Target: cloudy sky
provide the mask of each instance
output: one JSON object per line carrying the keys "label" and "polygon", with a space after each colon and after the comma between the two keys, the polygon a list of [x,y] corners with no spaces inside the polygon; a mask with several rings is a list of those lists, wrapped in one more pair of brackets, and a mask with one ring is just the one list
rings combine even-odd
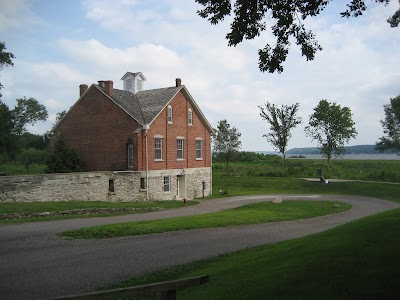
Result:
{"label": "cloudy sky", "polygon": [[358,133],[357,138],[350,141],[349,145],[373,144],[384,134],[379,120],[384,118],[383,105],[388,103],[390,98],[400,94],[400,28],[390,28],[385,20],[398,8],[399,2],[394,0],[386,7],[367,0],[368,10],[363,16],[356,19],[342,19],[339,13],[345,10],[345,1],[333,1],[321,15],[305,23],[308,28],[313,30],[323,48],[323,52],[318,52],[314,61],[306,62],[296,45],[292,46],[282,74],[261,73],[258,69],[258,50],[268,42],[274,42],[269,31],[253,41],[246,41],[234,48],[228,47],[225,36],[229,29],[229,19],[214,27],[195,13],[202,6],[190,0],[0,0],[0,39],[16,57],[13,67],[3,69],[0,74],[0,82],[4,85],[2,101],[13,109],[16,98],[33,97],[46,106],[49,113],[49,120],[28,128],[31,133],[41,134],[50,129],[54,122],[56,113],[70,108],[78,98],[80,83],[90,84],[102,80],[113,80],[116,88],[122,89],[121,77],[127,71],[142,72],[146,78],[145,89],[173,86],[176,78],[180,77],[212,125],[216,127],[219,120],[226,119],[242,133],[242,151],[270,151],[274,148],[261,136],[269,131],[267,123],[260,118],[258,106],[268,101],[278,105],[300,103],[299,116],[303,117],[303,123],[294,130],[288,148],[316,146],[303,132],[311,113],[322,98],[351,108]]}

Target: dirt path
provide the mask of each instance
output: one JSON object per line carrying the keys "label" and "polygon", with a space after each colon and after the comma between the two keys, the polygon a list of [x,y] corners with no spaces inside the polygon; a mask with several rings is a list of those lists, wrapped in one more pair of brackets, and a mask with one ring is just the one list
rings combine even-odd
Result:
{"label": "dirt path", "polygon": [[[258,245],[271,243],[303,236],[325,230],[379,212],[399,207],[398,203],[371,198],[349,196],[325,195],[261,195],[253,196],[235,197],[204,201],[198,205],[177,209],[142,214],[102,218],[77,219],[19,224],[0,224],[0,299],[34,299],[93,291],[99,286],[109,285],[133,276],[159,270],[163,268],[242,249]],[[342,213],[314,218],[310,219],[226,228],[204,229],[131,237],[97,240],[65,240],[55,236],[57,232],[90,226],[131,221],[150,220],[218,211],[256,202],[270,201],[278,197],[285,199],[332,200],[348,202],[352,205],[352,209]]]}

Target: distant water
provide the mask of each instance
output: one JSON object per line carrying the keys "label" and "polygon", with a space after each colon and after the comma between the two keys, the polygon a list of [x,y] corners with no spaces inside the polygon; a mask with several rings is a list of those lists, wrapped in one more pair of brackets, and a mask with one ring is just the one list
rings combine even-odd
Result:
{"label": "distant water", "polygon": [[[352,160],[400,160],[400,156],[399,156],[395,154],[347,154],[343,156],[335,159],[342,159],[347,160],[345,159]],[[290,156],[297,156],[301,155],[305,157],[305,159],[326,159],[321,155],[317,155],[297,154],[291,154],[286,156],[290,159]]]}

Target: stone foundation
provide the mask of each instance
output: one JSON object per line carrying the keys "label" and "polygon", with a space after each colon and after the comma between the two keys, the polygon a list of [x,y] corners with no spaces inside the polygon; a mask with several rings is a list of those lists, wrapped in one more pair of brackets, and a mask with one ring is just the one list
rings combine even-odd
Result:
{"label": "stone foundation", "polygon": [[[182,169],[155,171],[149,171],[149,191],[140,188],[140,184],[141,178],[146,178],[146,172],[91,172],[56,174],[40,175],[12,176],[0,176],[0,202],[22,202],[45,201],[70,201],[74,200],[91,201],[107,201],[111,202],[134,201],[144,201],[148,197],[149,200],[170,200],[187,198],[188,199],[199,198],[203,196],[203,180],[205,184],[204,196],[211,195],[211,168],[195,168],[193,169]],[[170,176],[170,192],[164,192],[164,176]],[[181,187],[178,193],[178,186]]]}

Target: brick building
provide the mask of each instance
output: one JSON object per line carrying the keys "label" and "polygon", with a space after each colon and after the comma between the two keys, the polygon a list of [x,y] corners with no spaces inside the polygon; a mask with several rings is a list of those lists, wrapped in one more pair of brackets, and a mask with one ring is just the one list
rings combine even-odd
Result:
{"label": "brick building", "polygon": [[[115,173],[126,173],[135,174],[135,179],[132,188],[132,193],[141,193],[147,199],[161,200],[193,198],[211,194],[212,181],[211,164],[211,137],[213,129],[185,86],[181,84],[181,79],[177,78],[174,86],[149,90],[143,89],[146,79],[142,73],[127,72],[121,79],[123,83],[123,90],[114,89],[112,80],[99,81],[89,87],[85,84],[80,85],[80,97],[52,131],[53,135],[52,142],[62,136],[67,144],[76,150],[85,163],[87,171],[111,171]],[[110,190],[114,192],[114,187]]]}

